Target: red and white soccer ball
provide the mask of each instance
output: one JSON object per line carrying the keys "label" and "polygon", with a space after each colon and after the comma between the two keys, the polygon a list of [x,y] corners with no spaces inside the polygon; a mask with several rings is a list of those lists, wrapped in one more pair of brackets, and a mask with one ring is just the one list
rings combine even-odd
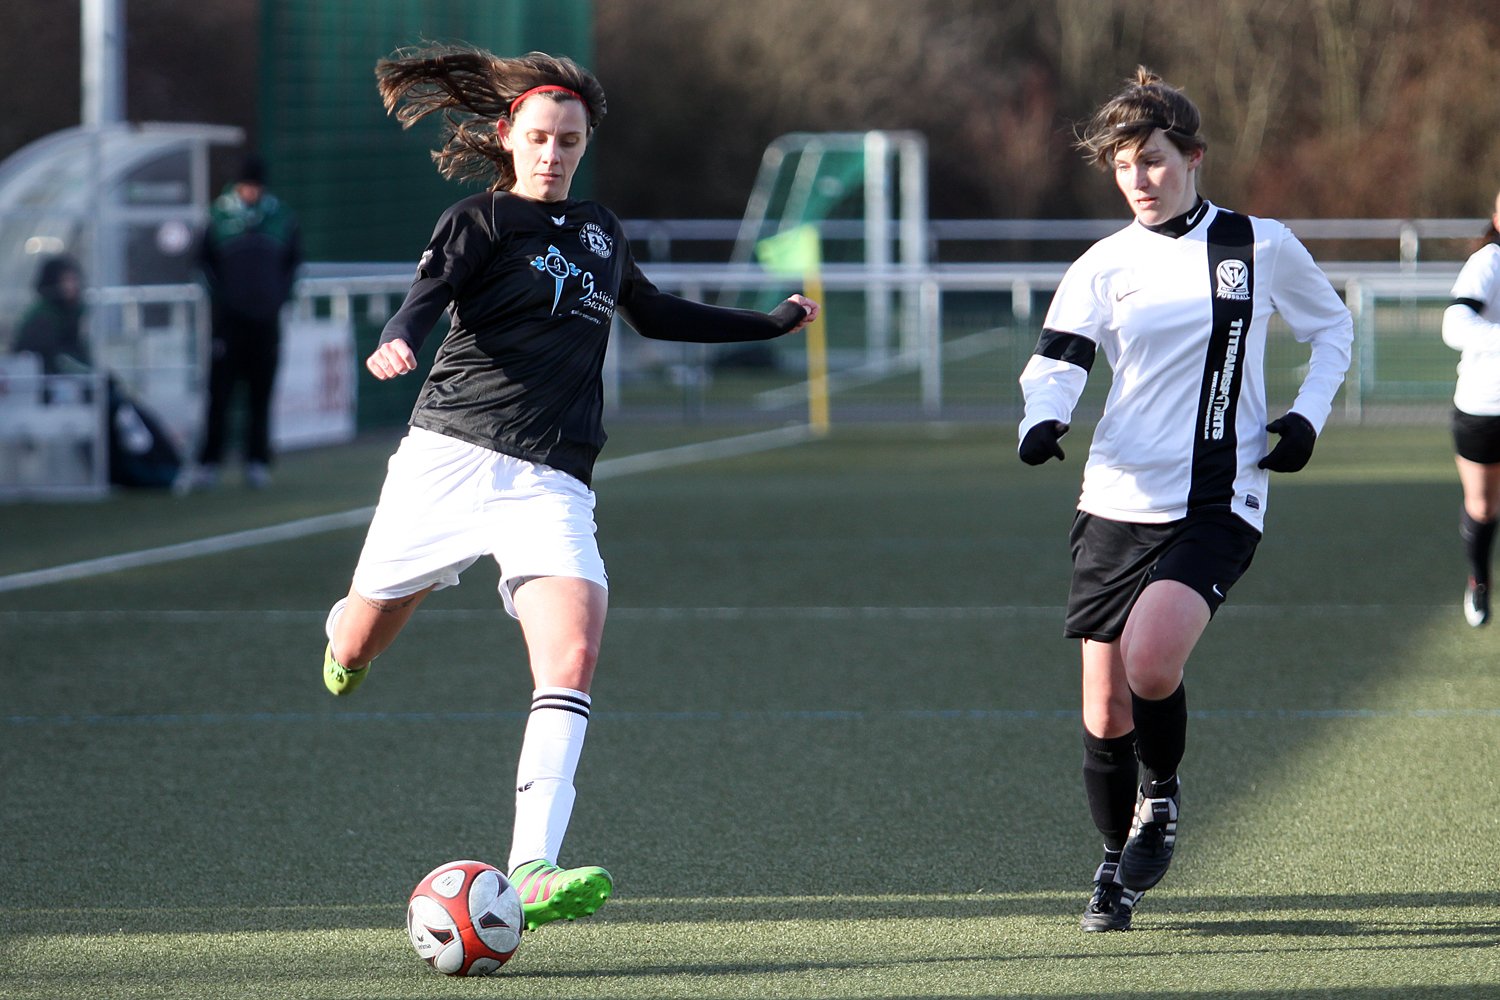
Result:
{"label": "red and white soccer ball", "polygon": [[419,883],[410,897],[407,920],[409,937],[420,958],[449,976],[483,976],[495,972],[513,955],[519,944],[523,925],[522,905],[515,889],[498,869],[477,861],[455,861],[436,868]]}

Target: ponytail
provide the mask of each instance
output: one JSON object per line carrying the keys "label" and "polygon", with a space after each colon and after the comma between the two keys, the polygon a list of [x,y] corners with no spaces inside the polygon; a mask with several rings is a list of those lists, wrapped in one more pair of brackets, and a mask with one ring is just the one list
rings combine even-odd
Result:
{"label": "ponytail", "polygon": [[1492,220],[1484,233],[1477,242],[1474,248],[1475,253],[1480,249],[1491,244],[1500,244],[1500,229],[1498,229]]}
{"label": "ponytail", "polygon": [[471,46],[443,46],[401,50],[376,64],[377,85],[387,113],[394,113],[404,129],[432,114],[441,114],[443,146],[431,154],[441,174],[450,180],[487,182],[492,190],[508,190],[517,181],[512,156],[501,144],[494,125],[501,119],[509,120],[528,101],[542,99],[557,101],[578,100],[584,105],[590,135],[607,111],[604,93],[595,76],[569,59],[535,52],[517,58],[502,58]]}

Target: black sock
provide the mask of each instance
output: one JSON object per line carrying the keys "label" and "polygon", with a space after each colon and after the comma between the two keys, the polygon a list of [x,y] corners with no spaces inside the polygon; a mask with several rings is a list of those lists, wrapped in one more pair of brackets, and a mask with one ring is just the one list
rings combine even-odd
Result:
{"label": "black sock", "polygon": [[1176,793],[1176,772],[1185,751],[1187,716],[1184,686],[1180,685],[1168,698],[1157,700],[1143,699],[1132,692],[1132,707],[1136,730],[1137,751],[1144,773],[1143,787],[1148,797],[1168,797]]}
{"label": "black sock", "polygon": [[1491,553],[1497,525],[1497,521],[1480,522],[1472,518],[1466,508],[1461,511],[1461,528],[1460,533],[1465,543],[1466,554],[1470,564],[1471,573],[1477,584],[1488,587],[1490,580]]}
{"label": "black sock", "polygon": [[1106,853],[1121,851],[1128,836],[1134,809],[1138,779],[1138,767],[1135,750],[1135,732],[1116,738],[1096,737],[1085,729],[1083,775],[1091,815],[1104,840]]}

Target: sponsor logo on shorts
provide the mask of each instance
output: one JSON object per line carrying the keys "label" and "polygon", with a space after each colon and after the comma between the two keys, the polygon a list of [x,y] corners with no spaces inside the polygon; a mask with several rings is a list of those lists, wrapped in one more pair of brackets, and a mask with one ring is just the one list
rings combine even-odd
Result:
{"label": "sponsor logo on shorts", "polygon": [[610,236],[597,224],[591,222],[584,225],[579,233],[587,248],[598,257],[608,259],[613,253],[613,242]]}
{"label": "sponsor logo on shorts", "polygon": [[1242,301],[1250,298],[1248,287],[1249,277],[1248,267],[1244,261],[1231,259],[1222,261],[1218,266],[1216,274],[1217,280],[1216,296],[1221,299]]}
{"label": "sponsor logo on shorts", "polygon": [[1245,501],[1247,508],[1254,510],[1260,510],[1260,502],[1257,496],[1253,494],[1246,494]]}
{"label": "sponsor logo on shorts", "polygon": [[1226,599],[1226,595],[1221,591],[1218,584],[1214,584],[1212,587],[1213,593],[1221,599],[1221,600]]}

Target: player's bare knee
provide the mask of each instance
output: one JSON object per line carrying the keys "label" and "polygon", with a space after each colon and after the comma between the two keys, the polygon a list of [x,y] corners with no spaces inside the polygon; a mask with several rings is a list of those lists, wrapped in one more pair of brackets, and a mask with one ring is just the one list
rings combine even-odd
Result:
{"label": "player's bare knee", "polygon": [[1159,662],[1146,665],[1130,671],[1130,689],[1136,696],[1148,700],[1159,700],[1170,696],[1182,682],[1182,670],[1174,665]]}
{"label": "player's bare knee", "polygon": [[1500,502],[1486,498],[1465,499],[1465,507],[1470,517],[1482,524],[1486,524],[1495,520],[1500,511]]}

